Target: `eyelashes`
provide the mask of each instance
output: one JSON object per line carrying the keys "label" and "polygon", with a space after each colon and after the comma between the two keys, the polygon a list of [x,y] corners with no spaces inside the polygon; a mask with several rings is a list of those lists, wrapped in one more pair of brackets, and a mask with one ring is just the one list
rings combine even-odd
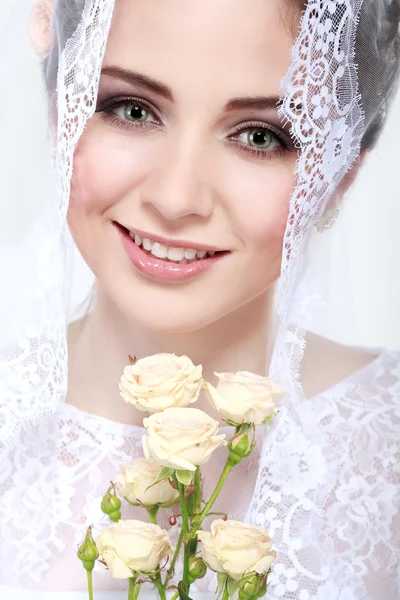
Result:
{"label": "eyelashes", "polygon": [[[124,129],[128,129],[129,130],[133,128],[147,126],[150,124],[162,126],[162,120],[157,116],[151,121],[128,120],[117,113],[117,110],[127,108],[132,106],[132,110],[137,109],[136,113],[140,111],[147,113],[149,115],[156,115],[156,109],[151,105],[143,100],[130,97],[125,98],[117,98],[108,100],[99,104],[95,111],[101,113],[103,118]],[[124,113],[123,109],[119,111]]]}
{"label": "eyelashes", "polygon": [[[287,144],[283,139],[276,127],[260,122],[253,121],[244,123],[236,127],[233,133],[227,138],[246,152],[250,152],[257,157],[263,158],[270,158],[274,156],[281,156],[290,149]],[[262,147],[252,146],[250,142],[256,142],[257,140],[261,143],[265,141],[267,147]],[[239,139],[244,137],[245,140]]]}
{"label": "eyelashes", "polygon": [[[234,146],[240,151],[257,158],[273,158],[294,150],[295,146],[290,137],[271,124],[259,121],[247,121],[236,126],[226,139],[227,143]],[[163,123],[156,108],[150,103],[141,98],[129,97],[118,97],[109,99],[98,104],[96,110],[107,123],[116,128],[126,131],[146,133],[162,129]],[[261,144],[260,148],[256,144]]]}

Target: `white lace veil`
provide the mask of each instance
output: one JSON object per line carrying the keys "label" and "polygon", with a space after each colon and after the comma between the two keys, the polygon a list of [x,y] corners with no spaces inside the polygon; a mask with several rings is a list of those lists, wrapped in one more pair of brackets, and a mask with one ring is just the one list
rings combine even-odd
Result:
{"label": "white lace veil", "polygon": [[[102,60],[113,13],[114,0],[69,0],[55,3],[50,54],[44,62],[37,56],[27,35],[27,24],[34,0],[20,0],[0,34],[0,128],[2,141],[0,153],[0,180],[2,186],[0,212],[0,442],[8,447],[19,433],[55,410],[65,399],[67,384],[67,359],[66,330],[72,311],[70,293],[76,276],[66,221],[74,150],[86,123],[94,113]],[[289,122],[299,148],[296,187],[291,198],[289,217],[283,243],[282,269],[276,303],[279,324],[270,370],[271,377],[280,383],[287,393],[273,432],[276,447],[268,440],[259,469],[262,475],[274,461],[274,453],[306,430],[310,439],[319,440],[327,458],[335,453],[323,431],[309,428],[307,410],[303,410],[302,363],[307,340],[306,331],[314,330],[323,317],[334,323],[340,316],[329,313],[333,307],[326,303],[330,279],[329,254],[335,230],[324,227],[340,207],[335,204],[335,191],[362,151],[373,146],[385,119],[387,107],[396,87],[399,57],[398,38],[399,7],[398,0],[309,0],[305,5],[298,36],[292,52],[292,65],[282,83],[280,118]],[[332,484],[328,478],[309,494],[299,526],[310,526],[309,549]],[[248,514],[273,518],[275,489],[268,495],[256,492]],[[312,559],[294,543],[288,566],[296,560],[300,572]],[[341,293],[342,304],[351,310],[351,278]],[[286,556],[285,532],[277,532],[275,538]],[[265,477],[259,476],[258,487],[265,485]],[[48,109],[48,89],[54,92]],[[323,572],[315,574],[315,580],[323,581]],[[335,356],[329,355],[334,372]],[[318,352],[326,351],[323,342]]]}
{"label": "white lace veil", "polygon": [[[2,132],[12,147],[5,148],[2,172],[3,189],[15,190],[15,198],[3,194],[2,201],[1,264],[6,283],[2,300],[0,346],[0,437],[2,441],[11,441],[18,429],[37,420],[57,407],[65,398],[67,383],[66,324],[69,298],[67,293],[69,277],[65,219],[68,203],[74,149],[88,119],[94,112],[101,64],[113,9],[113,2],[105,0],[89,1],[77,0],[70,3],[70,12],[58,19],[56,6],[52,49],[44,65],[36,54],[28,35],[28,24],[33,2],[27,0],[19,4],[1,37],[1,69],[9,91],[1,94]],[[45,76],[57,99],[57,125],[48,126]],[[27,123],[15,128],[15,113],[23,114],[26,101],[42,111]],[[17,41],[18,49],[14,55],[21,60],[22,66],[8,60],[10,49]],[[11,89],[25,89],[25,93],[12,94]],[[45,135],[49,138],[47,144],[42,142]],[[56,166],[52,175],[52,162]]]}
{"label": "white lace veil", "polygon": [[[7,444],[19,429],[56,409],[65,396],[67,379],[66,326],[72,270],[69,259],[65,218],[67,208],[74,149],[88,119],[93,114],[102,59],[113,10],[113,0],[74,0],[60,13],[56,4],[53,23],[53,40],[50,55],[42,65],[25,32],[32,1],[24,0],[18,6],[1,35],[1,72],[8,91],[1,94],[1,126],[3,145],[1,166],[2,196],[0,232],[2,282],[0,326],[0,439]],[[392,87],[396,82],[397,38],[390,19],[398,10],[395,2],[365,0],[361,25],[372,28],[370,32],[357,30],[362,0],[310,1],[305,6],[299,35],[293,49],[293,62],[282,84],[281,118],[289,121],[301,151],[297,166],[298,182],[291,200],[290,215],[285,235],[281,278],[277,301],[279,327],[270,373],[287,390],[286,403],[298,417],[296,406],[302,394],[299,374],[304,345],[305,328],[311,326],[324,300],[321,284],[327,276],[326,265],[316,273],[307,251],[317,223],[322,218],[336,187],[359,155],[362,141],[370,143],[378,131]],[[56,90],[58,113],[50,117],[52,132],[46,125],[46,78],[48,88]],[[356,65],[354,56],[359,33],[362,38]],[[362,77],[364,89],[359,90],[357,67]],[[371,64],[378,78],[367,76]],[[26,115],[27,106],[33,107],[34,115]],[[372,40],[367,49],[364,42],[369,34]],[[56,169],[51,169],[50,154]]]}

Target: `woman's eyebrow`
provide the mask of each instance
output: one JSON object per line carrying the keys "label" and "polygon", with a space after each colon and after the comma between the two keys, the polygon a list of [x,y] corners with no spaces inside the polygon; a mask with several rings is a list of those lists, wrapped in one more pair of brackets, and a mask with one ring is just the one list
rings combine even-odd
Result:
{"label": "woman's eyebrow", "polygon": [[[121,68],[121,67],[110,65],[102,68],[102,74],[107,75],[111,77],[120,79],[132,85],[138,85],[145,88],[155,93],[172,102],[175,100],[171,89],[164,84],[142,73]],[[278,108],[281,102],[280,96],[263,97],[242,97],[234,98],[228,101],[224,108],[226,112],[244,109],[262,110]]]}
{"label": "woman's eyebrow", "polygon": [[123,80],[132,85],[138,85],[147,89],[155,93],[172,102],[174,100],[172,92],[170,88],[164,84],[141,73],[124,69],[117,66],[110,65],[103,67],[102,74]]}
{"label": "woman's eyebrow", "polygon": [[273,96],[269,97],[249,97],[235,98],[229,101],[225,106],[225,111],[231,111],[243,109],[253,109],[257,110],[276,109],[281,105],[281,99],[277,96]]}

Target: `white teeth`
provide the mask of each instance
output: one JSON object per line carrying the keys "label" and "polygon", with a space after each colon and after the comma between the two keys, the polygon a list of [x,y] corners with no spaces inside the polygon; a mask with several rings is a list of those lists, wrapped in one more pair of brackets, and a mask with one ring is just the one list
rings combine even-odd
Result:
{"label": "white teeth", "polygon": [[191,248],[183,248],[171,247],[155,242],[148,238],[143,238],[133,232],[129,232],[129,235],[137,246],[142,246],[144,250],[148,251],[156,257],[162,259],[166,259],[181,264],[186,264],[197,259],[202,259],[207,256],[214,256],[216,252],[212,251],[208,252],[203,250],[198,250]]}
{"label": "white teeth", "polygon": [[189,260],[193,260],[196,256],[197,252],[195,249],[185,249],[184,254],[185,258]]}
{"label": "white teeth", "polygon": [[144,238],[143,241],[143,248],[146,250],[150,251],[152,249],[153,243],[150,239],[146,238]]}
{"label": "white teeth", "polygon": [[167,258],[168,249],[167,246],[154,242],[152,246],[151,253],[158,258],[164,259]]}
{"label": "white teeth", "polygon": [[183,248],[168,248],[168,252],[167,256],[169,260],[173,261],[178,262],[184,259],[185,255],[185,252]]}

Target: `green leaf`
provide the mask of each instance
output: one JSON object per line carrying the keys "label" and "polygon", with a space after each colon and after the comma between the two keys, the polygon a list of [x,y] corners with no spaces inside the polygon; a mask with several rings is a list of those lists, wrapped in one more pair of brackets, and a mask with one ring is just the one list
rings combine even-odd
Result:
{"label": "green leaf", "polygon": [[262,425],[265,425],[269,423],[277,416],[278,412],[279,411],[275,410],[267,418],[263,420]]}
{"label": "green leaf", "polygon": [[239,589],[239,581],[237,581],[230,577],[228,577],[227,583],[227,587],[228,593],[230,598],[234,596]]}
{"label": "green leaf", "polygon": [[192,600],[188,594],[187,594],[185,586],[183,581],[182,581],[178,584],[178,588],[179,596],[180,600]]}
{"label": "green leaf", "polygon": [[217,575],[217,581],[218,585],[217,590],[217,598],[219,598],[223,593],[225,589],[226,584],[228,577],[229,576],[225,573],[218,572]]}
{"label": "green leaf", "polygon": [[264,597],[266,595],[267,591],[267,582],[265,582],[265,583],[262,587],[260,591],[257,595],[257,598],[260,599]]}
{"label": "green leaf", "polygon": [[163,467],[160,471],[154,483],[147,488],[146,491],[162,481],[169,479],[172,475],[173,474],[173,470],[171,468],[167,467]]}
{"label": "green leaf", "polygon": [[238,429],[240,426],[241,425],[237,423],[228,419],[226,419],[226,423],[229,427],[230,426],[234,427]]}
{"label": "green leaf", "polygon": [[191,471],[183,470],[176,470],[175,472],[177,480],[182,484],[185,486],[189,486],[191,484],[192,480],[193,474]]}

